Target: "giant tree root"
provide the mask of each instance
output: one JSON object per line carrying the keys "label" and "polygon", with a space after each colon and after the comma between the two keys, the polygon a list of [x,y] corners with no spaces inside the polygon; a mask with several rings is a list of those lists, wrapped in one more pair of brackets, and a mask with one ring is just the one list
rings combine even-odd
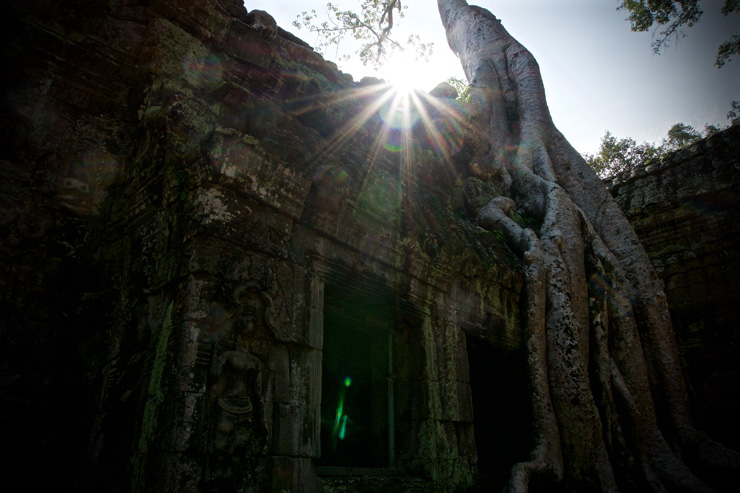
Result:
{"label": "giant tree root", "polygon": [[[686,456],[692,463],[740,473],[740,455],[709,439],[694,428],[663,287],[630,225],[592,170],[557,130],[551,120],[537,63],[529,52],[508,34],[499,21],[489,12],[459,0],[437,0],[450,46],[460,59],[472,87],[470,99],[476,111],[476,141],[487,135],[489,146],[477,145],[468,173],[483,180],[498,179],[509,196],[496,197],[476,213],[481,227],[499,231],[524,263],[527,301],[524,336],[531,382],[535,446],[529,461],[513,466],[508,487],[509,491],[527,491],[532,478],[550,477],[578,490],[709,491],[708,487],[687,467]],[[535,227],[526,229],[512,219],[514,211],[526,216]],[[663,406],[656,413],[655,401]]]}

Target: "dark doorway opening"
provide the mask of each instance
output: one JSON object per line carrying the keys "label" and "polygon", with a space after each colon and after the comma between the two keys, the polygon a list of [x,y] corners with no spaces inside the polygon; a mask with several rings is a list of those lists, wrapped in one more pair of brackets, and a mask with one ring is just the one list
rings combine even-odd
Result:
{"label": "dark doorway opening", "polygon": [[394,452],[393,370],[392,358],[394,315],[393,307],[381,299],[361,292],[354,293],[345,286],[326,284],[325,291],[322,372],[321,430],[321,456],[316,465],[323,467],[370,468],[388,468],[392,466]]}
{"label": "dark doorway opening", "polygon": [[472,395],[474,418],[474,434],[478,458],[479,487],[481,491],[500,491],[507,483],[511,467],[518,462],[526,461],[534,445],[532,437],[532,417],[530,401],[530,394],[525,357],[522,350],[512,350],[506,351],[493,347],[489,341],[467,336],[467,346],[471,391]]}

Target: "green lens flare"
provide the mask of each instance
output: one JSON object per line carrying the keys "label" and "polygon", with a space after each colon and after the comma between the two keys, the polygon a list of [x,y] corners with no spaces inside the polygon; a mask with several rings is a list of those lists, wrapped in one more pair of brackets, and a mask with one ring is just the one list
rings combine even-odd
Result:
{"label": "green lens flare", "polygon": [[346,376],[344,380],[344,386],[347,387],[351,386],[352,382],[352,380],[350,376]]}
{"label": "green lens flare", "polygon": [[341,418],[343,414],[343,403],[341,400],[336,411],[336,418],[335,425],[338,425],[339,421]]}

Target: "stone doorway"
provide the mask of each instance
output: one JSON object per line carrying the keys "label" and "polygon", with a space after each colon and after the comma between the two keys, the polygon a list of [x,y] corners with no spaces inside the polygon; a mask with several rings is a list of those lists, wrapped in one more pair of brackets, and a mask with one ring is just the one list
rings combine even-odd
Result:
{"label": "stone doorway", "polygon": [[525,356],[521,350],[504,350],[497,348],[487,340],[467,335],[466,339],[474,419],[474,432],[478,461],[479,487],[481,491],[500,491],[508,480],[510,469],[515,463],[526,460],[533,446],[531,423],[532,422],[529,389]]}
{"label": "stone doorway", "polygon": [[316,463],[319,467],[344,468],[389,468],[393,466],[395,453],[393,355],[395,312],[392,306],[381,298],[361,292],[348,291],[345,285],[326,284],[324,293],[321,422],[321,458]]}

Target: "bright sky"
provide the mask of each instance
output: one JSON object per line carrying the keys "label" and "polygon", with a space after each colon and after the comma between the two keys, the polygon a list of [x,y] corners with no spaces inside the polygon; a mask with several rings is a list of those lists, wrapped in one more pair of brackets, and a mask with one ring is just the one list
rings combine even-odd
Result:
{"label": "bright sky", "polygon": [[[606,129],[618,137],[632,137],[637,141],[659,142],[673,123],[684,122],[703,132],[705,123],[727,126],[726,115],[733,100],[740,100],[740,56],[720,69],[714,66],[717,46],[737,31],[740,14],[720,15],[721,0],[703,0],[704,17],[698,24],[686,30],[688,36],[674,43],[660,55],[654,55],[651,47],[652,33],[632,33],[624,12],[616,11],[618,0],[520,0],[514,1],[468,0],[494,13],[513,36],[533,53],[540,65],[551,113],[557,126],[576,149],[583,153],[596,151]],[[378,76],[390,82],[401,77],[415,79],[415,85],[427,91],[451,76],[464,79],[460,65],[448,46],[434,0],[404,0],[406,17],[397,23],[396,40],[405,40],[410,32],[419,34],[424,42],[434,42],[434,52],[427,63],[404,60],[389,73],[376,74],[356,60],[340,61],[340,55],[356,51],[353,46],[342,47],[339,53],[326,53],[325,58],[338,62],[340,68],[358,80],[367,75]],[[269,12],[281,27],[313,45],[317,41],[314,34],[291,25],[301,11],[313,9],[322,14],[327,0],[246,0],[247,10],[260,9]],[[335,4],[346,9],[359,5],[359,1],[335,0]]]}

